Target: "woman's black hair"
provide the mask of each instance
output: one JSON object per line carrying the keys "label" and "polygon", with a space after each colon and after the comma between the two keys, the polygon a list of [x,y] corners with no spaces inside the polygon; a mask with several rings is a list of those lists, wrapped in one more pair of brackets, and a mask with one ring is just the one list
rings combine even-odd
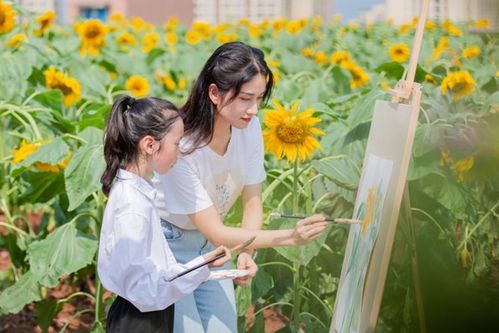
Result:
{"label": "woman's black hair", "polygon": [[220,92],[225,94],[233,89],[234,93],[233,98],[237,97],[243,84],[253,79],[256,75],[260,74],[264,76],[267,80],[265,92],[263,96],[263,101],[267,102],[271,94],[274,81],[273,75],[264,58],[264,54],[260,49],[253,47],[241,42],[230,42],[222,45],[215,50],[204,66],[193,87],[189,97],[185,105],[181,108],[181,112],[184,123],[185,136],[188,137],[192,145],[192,149],[187,153],[207,144],[212,140],[215,120],[215,108],[209,96],[209,88],[210,84],[215,84]]}
{"label": "woman's black hair", "polygon": [[101,178],[102,190],[108,196],[110,189],[119,169],[129,163],[136,161],[139,153],[138,148],[139,141],[144,137],[148,135],[159,141],[166,135],[172,126],[180,117],[177,107],[171,102],[161,99],[152,97],[137,99],[125,95],[118,98],[114,103],[107,121],[106,129],[104,135],[104,156],[106,163],[106,168]]}

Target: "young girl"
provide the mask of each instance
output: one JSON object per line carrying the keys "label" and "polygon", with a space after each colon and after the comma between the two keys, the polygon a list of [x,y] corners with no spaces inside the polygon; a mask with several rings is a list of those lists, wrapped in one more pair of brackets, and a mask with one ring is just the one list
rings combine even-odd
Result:
{"label": "young girl", "polygon": [[[188,154],[181,158],[169,174],[157,177],[154,184],[162,195],[156,202],[161,216],[163,229],[174,254],[179,262],[187,262],[201,252],[213,249],[215,244],[234,245],[256,235],[255,241],[249,246],[255,248],[282,246],[295,246],[305,244],[317,238],[326,227],[324,217],[318,215],[299,221],[294,229],[276,230],[260,230],[263,222],[262,195],[262,183],[265,179],[263,141],[259,119],[255,116],[261,103],[269,98],[273,84],[273,76],[265,61],[263,51],[240,42],[232,42],[220,46],[207,61],[194,85],[188,100],[181,110],[185,125],[186,138],[182,142],[182,147]],[[186,332],[229,333],[237,332],[237,319],[233,284],[231,280],[209,281],[176,304],[175,323],[175,332]],[[241,227],[231,227],[224,225],[223,218],[240,195],[242,195],[243,213]],[[249,253],[243,253],[238,257],[237,268],[251,270],[248,278],[234,280],[241,285],[247,284],[256,272],[256,267]]]}
{"label": "young girl", "polygon": [[154,171],[160,174],[168,172],[177,160],[178,144],[183,132],[183,123],[174,105],[167,101],[156,98],[135,99],[128,96],[119,98],[113,105],[105,133],[104,154],[107,166],[101,180],[103,192],[109,196],[105,211],[101,230],[98,260],[98,272],[104,287],[118,295],[110,309],[107,321],[107,332],[173,332],[173,303],[192,291],[207,279],[210,271],[205,266],[170,282],[166,280],[187,269],[224,251],[226,256],[214,262],[211,266],[221,266],[230,259],[230,253],[223,246],[183,265],[177,264],[161,231],[160,219],[153,204],[156,193],[149,180]]}

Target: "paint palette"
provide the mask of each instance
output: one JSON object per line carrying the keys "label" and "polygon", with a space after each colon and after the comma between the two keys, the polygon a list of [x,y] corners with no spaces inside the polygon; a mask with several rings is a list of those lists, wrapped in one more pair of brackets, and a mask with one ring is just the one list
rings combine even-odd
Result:
{"label": "paint palette", "polygon": [[227,269],[229,270],[217,270],[211,271],[208,280],[216,280],[229,279],[233,279],[243,277],[248,275],[249,274],[249,270],[232,269]]}

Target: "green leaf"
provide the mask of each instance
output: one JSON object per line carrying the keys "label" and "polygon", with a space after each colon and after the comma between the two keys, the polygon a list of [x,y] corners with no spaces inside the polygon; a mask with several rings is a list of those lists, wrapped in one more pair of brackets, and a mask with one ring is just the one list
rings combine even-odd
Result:
{"label": "green leaf", "polygon": [[62,304],[59,304],[57,300],[44,300],[36,304],[36,319],[38,324],[42,330],[42,332],[47,332],[47,330],[50,325],[55,317],[62,307]]}
{"label": "green leaf", "polygon": [[346,73],[346,72],[336,65],[331,71],[333,79],[333,90],[339,95],[351,95],[350,92],[351,91],[350,84],[350,78]]}
{"label": "green leaf", "polygon": [[108,114],[110,110],[111,106],[107,104],[93,103],[83,111],[81,119],[79,125],[80,130],[84,129],[88,127],[95,127],[101,129],[105,128],[105,121]]}
{"label": "green leaf", "polygon": [[54,90],[48,90],[41,93],[35,96],[33,99],[38,102],[42,105],[51,109],[56,110],[60,112],[62,111],[63,101],[63,92],[57,89],[52,89]]}
{"label": "green leaf", "polygon": [[382,64],[375,69],[376,72],[381,73],[385,73],[387,78],[392,78],[398,80],[402,78],[404,72],[404,68],[400,63],[396,62],[388,62],[390,63],[386,63]]}
{"label": "green leaf", "polygon": [[381,90],[375,89],[365,95],[360,97],[353,106],[348,118],[349,128],[354,128],[362,123],[369,122],[372,118],[375,102],[383,96],[386,96],[386,93]]}
{"label": "green leaf", "polygon": [[55,287],[59,282],[59,278],[63,276],[74,272],[82,268],[91,263],[95,255],[98,244],[97,240],[93,239],[77,230],[74,223],[69,223],[57,228],[43,240],[31,243],[28,250],[30,264],[32,272],[38,277],[38,281],[43,285],[49,287]]}
{"label": "green leaf", "polygon": [[87,145],[102,145],[103,143],[103,131],[97,128],[93,127],[86,127],[82,132],[78,133],[78,136],[86,141],[87,141]]}
{"label": "green leaf", "polygon": [[442,143],[444,127],[433,124],[424,123],[417,126],[414,144],[413,149],[413,156],[417,157],[421,156],[435,149],[438,145]]}
{"label": "green leaf", "polygon": [[26,191],[20,198],[20,203],[44,203],[58,195],[64,191],[64,179],[62,173],[42,172],[29,172],[23,174],[23,177],[30,185]]}
{"label": "green leaf", "polygon": [[100,178],[105,169],[105,163],[103,155],[103,144],[97,145],[87,145],[83,146],[76,151],[65,171],[65,179],[66,189],[70,205],[68,209],[71,212],[85,201],[87,197],[100,188]]}
{"label": "green leaf", "polygon": [[167,52],[163,49],[155,48],[148,53],[146,60],[146,63],[149,67],[157,58],[166,53]]}
{"label": "green leaf", "polygon": [[331,159],[319,160],[313,160],[312,163],[313,167],[320,173],[324,175],[330,179],[339,186],[347,189],[354,190],[357,188],[360,178],[360,174],[355,166],[349,159],[345,158],[329,158]]}
{"label": "green leaf", "polygon": [[67,157],[69,150],[69,148],[65,142],[60,138],[56,138],[49,143],[41,146],[33,153],[24,160],[20,165],[27,166],[31,165],[36,162],[49,163],[47,164],[55,165],[63,161]]}
{"label": "green leaf", "polygon": [[38,277],[31,271],[26,272],[15,284],[4,290],[0,296],[0,312],[5,313],[16,313],[23,309],[25,305],[41,299],[39,291]]}
{"label": "green leaf", "polygon": [[259,269],[256,275],[253,279],[251,286],[252,290],[252,301],[253,303],[257,302],[259,298],[265,295],[268,291],[274,287],[274,281],[271,275],[266,272],[262,269]]}
{"label": "green leaf", "polygon": [[[274,250],[287,259],[292,262],[295,263],[295,262],[305,266],[319,253],[327,237],[329,232],[325,230],[318,239],[306,245],[295,247],[275,247]],[[296,225],[296,221],[281,219],[273,219],[270,224],[269,229],[293,229]]]}

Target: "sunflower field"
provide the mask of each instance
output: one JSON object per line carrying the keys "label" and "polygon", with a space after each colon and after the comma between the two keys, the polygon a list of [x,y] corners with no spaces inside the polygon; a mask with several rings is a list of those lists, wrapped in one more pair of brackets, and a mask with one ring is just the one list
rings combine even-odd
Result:
{"label": "sunflower field", "polygon": [[[272,211],[292,211],[307,214],[318,212],[337,217],[351,217],[375,100],[390,100],[387,90],[402,77],[408,62],[417,19],[398,27],[389,22],[364,25],[342,23],[340,17],[326,23],[317,18],[295,20],[277,19],[255,23],[247,20],[213,25],[198,21],[187,27],[171,16],[163,26],[154,26],[137,17],[126,18],[115,12],[106,23],[91,19],[71,25],[55,25],[56,13],[33,14],[0,0],[0,281],[0,332],[104,332],[106,312],[114,297],[103,289],[96,274],[96,257],[101,219],[106,200],[100,189],[99,179],[104,167],[102,140],[105,118],[114,99],[121,94],[164,97],[181,106],[206,59],[220,43],[240,40],[262,49],[277,81],[272,100],[258,112],[264,128],[267,178],[263,195],[266,217]],[[488,332],[498,327],[499,299],[499,36],[489,30],[487,20],[465,23],[427,21],[416,79],[423,87],[421,111],[408,178],[409,205],[401,212],[377,328],[381,332],[467,332]],[[258,252],[259,270],[250,287],[236,288],[241,332],[328,332],[349,229],[332,225],[327,234],[306,247],[265,249]],[[265,228],[288,228],[294,221],[265,218]],[[228,215],[228,223],[236,225],[240,220],[241,208],[238,204]]]}

